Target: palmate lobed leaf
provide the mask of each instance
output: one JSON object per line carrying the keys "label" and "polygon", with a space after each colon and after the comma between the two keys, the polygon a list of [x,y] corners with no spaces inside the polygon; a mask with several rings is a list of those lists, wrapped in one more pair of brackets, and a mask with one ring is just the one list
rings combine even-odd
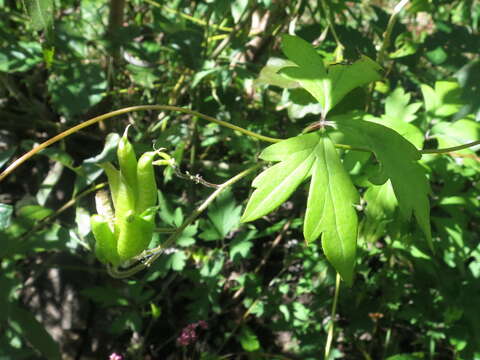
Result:
{"label": "palmate lobed leaf", "polygon": [[304,235],[307,242],[315,241],[323,232],[322,245],[325,255],[349,286],[352,284],[356,250],[357,228],[358,222],[354,206],[359,200],[359,195],[344,167],[334,146],[329,137],[325,135],[321,137],[314,151],[315,161],[312,171],[312,179],[308,196],[304,227]]}
{"label": "palmate lobed leaf", "polygon": [[293,192],[305,179],[308,175],[314,160],[311,150],[307,149],[294,153],[285,160],[269,168],[256,177],[251,185],[256,188],[249,200],[245,211],[241,219],[242,222],[252,221],[261,217],[269,213],[286,201]]}
{"label": "palmate lobed leaf", "polygon": [[320,55],[316,52],[312,45],[298,37],[285,34],[282,38],[282,49],[285,55],[298,66],[285,67],[279,70],[279,73],[291,81],[296,81],[316,99],[321,105],[324,110],[329,102],[328,85],[328,79],[323,60]]}
{"label": "palmate lobed leaf", "polygon": [[278,72],[290,80],[295,80],[317,100],[322,106],[323,117],[351,91],[356,88],[381,79],[379,72],[381,68],[377,63],[365,56],[363,56],[358,60],[352,64],[336,64],[326,68],[321,57],[315,50],[311,44],[296,36],[284,35],[282,39],[282,49],[286,56],[298,66],[294,67],[284,67]]}
{"label": "palmate lobed leaf", "polygon": [[329,119],[336,122],[336,129],[341,135],[341,142],[352,146],[366,148],[372,151],[380,164],[379,172],[369,179],[373,183],[379,185],[390,179],[399,204],[400,210],[405,219],[409,219],[413,213],[431,248],[430,212],[428,194],[430,190],[428,180],[424,170],[418,162],[421,156],[420,152],[406,139],[393,130],[377,123],[363,120],[363,115],[356,116],[348,114]]}
{"label": "palmate lobed leaf", "polygon": [[325,255],[346,282],[352,285],[356,249],[357,227],[357,216],[353,205],[358,202],[359,196],[343,166],[332,142],[327,134],[310,133],[288,139],[267,147],[260,156],[264,160],[280,162],[264,171],[255,178],[252,184],[256,189],[250,198],[241,220],[243,222],[252,221],[271,212],[284,202],[304,180],[313,175],[308,198],[304,227],[304,235],[307,242],[314,242],[323,232],[322,243]]}
{"label": "palmate lobed leaf", "polygon": [[272,145],[268,147],[260,154],[260,158],[267,161],[279,161],[281,162],[269,168],[258,175],[254,180],[252,184],[256,189],[250,198],[240,222],[246,222],[255,220],[269,213],[283,203],[301,183],[305,180],[309,173],[314,159],[312,152],[319,140],[317,134],[312,133],[291,138]]}

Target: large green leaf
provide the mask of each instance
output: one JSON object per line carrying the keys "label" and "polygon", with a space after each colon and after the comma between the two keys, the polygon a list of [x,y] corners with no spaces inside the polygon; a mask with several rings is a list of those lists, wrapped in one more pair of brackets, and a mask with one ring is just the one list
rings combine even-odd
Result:
{"label": "large green leaf", "polygon": [[284,75],[291,80],[295,80],[317,100],[322,106],[323,117],[353,89],[381,79],[379,72],[380,66],[366,56],[362,56],[359,60],[350,65],[338,64],[333,65],[326,69],[323,63],[323,59],[315,50],[311,44],[298,37],[289,35],[284,35],[282,41],[282,49],[286,56],[298,66],[282,68],[279,73]]}
{"label": "large green leaf", "polygon": [[315,241],[323,232],[322,245],[326,256],[347,283],[351,284],[353,280],[353,272],[355,260],[357,231],[357,217],[354,206],[359,201],[359,195],[350,178],[343,166],[332,142],[328,136],[322,136],[314,150],[315,160],[312,171],[312,177],[307,204],[304,226],[304,235],[307,242]]}
{"label": "large green leaf", "polygon": [[313,242],[323,233],[322,244],[326,256],[347,283],[352,284],[356,245],[357,227],[357,218],[354,207],[358,200],[358,194],[343,166],[332,142],[327,135],[318,133],[311,133],[288,139],[270,146],[263,151],[260,157],[265,160],[280,162],[264,171],[254,179],[252,186],[256,188],[249,201],[242,217],[243,222],[251,221],[269,213],[282,204],[305,179],[313,175],[308,198],[304,227],[304,234],[307,242]]}
{"label": "large green leaf", "polygon": [[402,214],[408,220],[413,213],[428,242],[431,243],[431,235],[429,215],[429,202],[428,198],[429,184],[424,170],[418,162],[421,156],[420,152],[408,141],[392,129],[373,122],[362,120],[362,116],[356,117],[350,114],[330,119],[336,121],[336,129],[343,135],[342,142],[356,147],[369,148],[375,155],[380,164],[378,173],[370,178],[373,183],[379,185],[390,179]]}

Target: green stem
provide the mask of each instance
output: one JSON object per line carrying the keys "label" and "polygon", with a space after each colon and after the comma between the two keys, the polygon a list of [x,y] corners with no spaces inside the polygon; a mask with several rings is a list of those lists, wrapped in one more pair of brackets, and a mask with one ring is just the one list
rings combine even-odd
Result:
{"label": "green stem", "polygon": [[131,268],[126,270],[119,270],[118,268],[108,267],[108,271],[111,276],[115,278],[124,278],[129,277],[150,266],[156,259],[162,255],[165,249],[166,249],[175,243],[181,235],[185,228],[194,222],[197,218],[225,189],[259,168],[261,165],[257,164],[241,172],[220,185],[202,204],[195,209],[192,213],[163,244],[155,248],[145,251],[140,257],[152,255],[142,263],[138,264]]}
{"label": "green stem", "polygon": [[381,65],[383,63],[386,51],[390,43],[390,38],[395,24],[397,20],[399,14],[404,7],[405,7],[409,0],[401,0],[395,7],[391,16],[388,22],[386,31],[385,31],[382,44],[377,56],[377,62]]}
{"label": "green stem", "polygon": [[468,143],[453,147],[440,149],[432,149],[420,150],[421,155],[422,154],[440,154],[452,152],[461,150],[478,145],[480,145],[480,140],[476,141],[475,141]]}
{"label": "green stem", "polygon": [[340,49],[341,54],[341,58],[337,58],[336,61],[344,60],[343,59],[343,51],[345,48],[340,39],[335,29],[333,16],[331,10],[331,8],[327,5],[325,0],[321,0],[321,3],[324,10],[327,16],[326,15],[328,26],[336,43],[337,47],[337,49]]}
{"label": "green stem", "polygon": [[121,28],[123,24],[126,0],[110,0],[109,7],[109,20],[107,32],[107,37],[110,43],[110,54],[117,64],[120,59],[120,48],[119,39],[120,41],[119,33]]}
{"label": "green stem", "polygon": [[333,341],[334,327],[334,319],[336,314],[336,310],[338,301],[340,285],[340,276],[338,272],[337,271],[336,277],[335,290],[334,297],[332,305],[331,314],[331,316],[325,349],[325,360],[329,360],[328,359],[330,355],[331,346]]}
{"label": "green stem", "polygon": [[19,166],[43,149],[82,129],[107,119],[120,115],[136,111],[154,110],[159,111],[176,111],[192,115],[228,128],[241,133],[260,140],[273,143],[281,141],[282,139],[273,138],[261,135],[224,121],[220,120],[214,118],[196,111],[175,106],[165,105],[139,105],[125,108],[110,112],[85,121],[61,133],[38,145],[20,157],[7,167],[0,175],[0,183]]}
{"label": "green stem", "polygon": [[[193,110],[169,105],[138,105],[117,110],[92,118],[72,127],[42,143],[38,145],[26,153],[9,165],[0,175],[0,183],[17,168],[40,151],[70,135],[74,134],[82,129],[95,124],[101,121],[120,115],[136,111],[154,110],[161,111],[176,111],[192,115],[228,128],[246,135],[266,142],[275,143],[282,141],[281,139],[264,136],[232,124],[212,117]],[[480,140],[450,148],[419,150],[421,154],[440,154],[465,149],[473,146],[480,145]],[[355,147],[344,144],[335,144],[335,147],[346,150],[351,150],[371,152],[369,148]]]}

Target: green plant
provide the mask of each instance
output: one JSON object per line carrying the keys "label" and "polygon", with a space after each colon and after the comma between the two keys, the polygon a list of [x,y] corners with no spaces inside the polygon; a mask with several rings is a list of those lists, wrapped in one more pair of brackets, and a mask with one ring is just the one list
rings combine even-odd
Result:
{"label": "green plant", "polygon": [[153,234],[155,217],[157,189],[153,165],[156,152],[143,153],[138,162],[133,147],[127,138],[128,127],[119,142],[117,154],[120,170],[115,169],[112,164],[106,163],[101,165],[107,174],[115,212],[112,211],[108,195],[103,191],[97,194],[97,210],[99,214],[93,215],[91,219],[92,230],[96,239],[96,255],[102,262],[117,265],[139,254],[148,247]]}
{"label": "green plant", "polygon": [[[9,294],[29,276],[56,265],[43,260],[55,253],[72,254],[98,275],[84,295],[103,310],[98,319],[112,319],[110,329],[122,341],[130,335],[131,343],[105,342],[112,352],[115,344],[140,360],[145,353],[182,352],[184,357],[225,358],[222,354],[243,352],[250,357],[288,357],[292,353],[302,358],[339,357],[387,358],[397,353],[397,357],[474,357],[477,330],[474,302],[478,289],[476,218],[478,167],[476,152],[464,148],[478,143],[473,66],[458,71],[458,82],[451,76],[468,61],[454,55],[477,48],[472,45],[462,49],[465,32],[476,29],[474,15],[469,19],[466,4],[416,1],[404,12],[405,21],[395,22],[406,0],[396,6],[392,16],[376,6],[357,7],[341,2],[294,1],[277,8],[269,1],[241,2],[176,3],[173,10],[151,0],[147,4],[130,3],[118,13],[136,15],[114,23],[119,33],[118,43],[102,48],[104,10],[87,2],[57,4],[55,19],[56,57],[47,61],[46,47],[24,39],[5,47],[2,80],[23,105],[19,110],[11,99],[4,103],[9,115],[32,111],[39,102],[66,119],[60,123],[42,116],[42,126],[73,126],[85,110],[98,103],[95,113],[122,104],[168,98],[168,106],[142,106],[123,109],[86,121],[33,150],[0,175],[1,180],[28,157],[56,141],[63,140],[31,162],[32,175],[40,177],[28,187],[39,203],[1,207],[2,266],[7,280],[1,282]],[[96,146],[105,138],[85,127],[126,112],[135,124],[135,150],[146,153],[137,162],[134,150],[121,140],[125,158],[124,175],[112,165],[119,135],[109,134],[102,154],[83,160],[94,150],[71,146],[80,135]],[[267,9],[273,22],[261,31],[263,40],[285,28],[286,21],[303,38],[317,43],[315,48],[295,36],[284,36],[281,47],[288,60],[273,59],[261,70],[255,66],[278,54],[276,39],[254,52],[255,59],[238,57],[258,33],[249,29],[249,18]],[[158,183],[161,190],[150,237],[141,238],[139,214],[157,200],[156,184],[146,193],[134,191],[142,175],[151,184],[155,154],[158,165],[166,165]],[[36,322],[13,313],[0,323],[6,330],[1,349],[28,343],[45,355],[50,351],[16,325]],[[184,325],[206,319],[210,329],[198,343],[176,349],[175,339]],[[94,259],[83,251],[93,244],[88,224],[90,217],[97,242],[97,257],[106,262],[109,275],[127,280],[106,284],[103,267],[91,266]],[[47,96],[41,98],[35,82],[24,77],[18,90],[12,84],[25,73],[44,77],[41,51],[49,71]],[[431,6],[433,33],[416,33],[416,10]],[[109,179],[113,209],[105,192],[96,194],[98,214],[91,216],[91,194],[106,185],[97,181],[104,172]],[[75,177],[72,195],[59,208],[56,190],[71,189],[63,182],[66,176]],[[1,163],[34,144],[25,142],[1,154]],[[238,180],[268,165],[253,182],[253,190]],[[74,20],[86,35],[73,39],[69,23]],[[2,185],[23,184],[19,170]],[[21,303],[21,296],[0,296],[2,303]],[[169,153],[150,152],[152,140]],[[250,89],[251,79],[260,72],[257,91]],[[123,230],[121,259],[118,250],[120,225]],[[242,171],[259,154],[260,164]],[[113,123],[103,121],[99,129],[110,131]],[[123,63],[122,53],[128,61],[142,59],[140,65]],[[265,149],[256,139],[276,143]],[[27,62],[15,57],[30,50]],[[243,217],[241,201],[250,197]],[[137,173],[145,156],[146,172]],[[301,239],[308,239],[308,246],[294,245]],[[213,122],[203,127],[197,118]],[[213,116],[203,115],[187,109],[194,108]],[[232,137],[230,129],[245,135]],[[77,135],[64,142],[66,133]],[[104,61],[105,53],[117,59]],[[115,219],[125,219],[116,229]],[[187,124],[184,114],[193,115]],[[278,333],[288,336],[279,342]]]}

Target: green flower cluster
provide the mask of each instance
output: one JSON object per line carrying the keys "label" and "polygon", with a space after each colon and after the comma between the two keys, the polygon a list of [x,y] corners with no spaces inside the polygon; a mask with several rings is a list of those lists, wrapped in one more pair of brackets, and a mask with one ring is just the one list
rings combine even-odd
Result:
{"label": "green flower cluster", "polygon": [[155,226],[154,222],[157,200],[157,188],[153,165],[156,152],[146,152],[137,160],[132,144],[127,139],[127,129],[119,142],[117,153],[120,170],[116,169],[111,163],[100,164],[107,175],[114,208],[113,213],[107,194],[97,193],[97,213],[91,217],[91,226],[96,242],[95,252],[98,259],[104,263],[109,263],[115,266],[139,254],[149,246]]}

